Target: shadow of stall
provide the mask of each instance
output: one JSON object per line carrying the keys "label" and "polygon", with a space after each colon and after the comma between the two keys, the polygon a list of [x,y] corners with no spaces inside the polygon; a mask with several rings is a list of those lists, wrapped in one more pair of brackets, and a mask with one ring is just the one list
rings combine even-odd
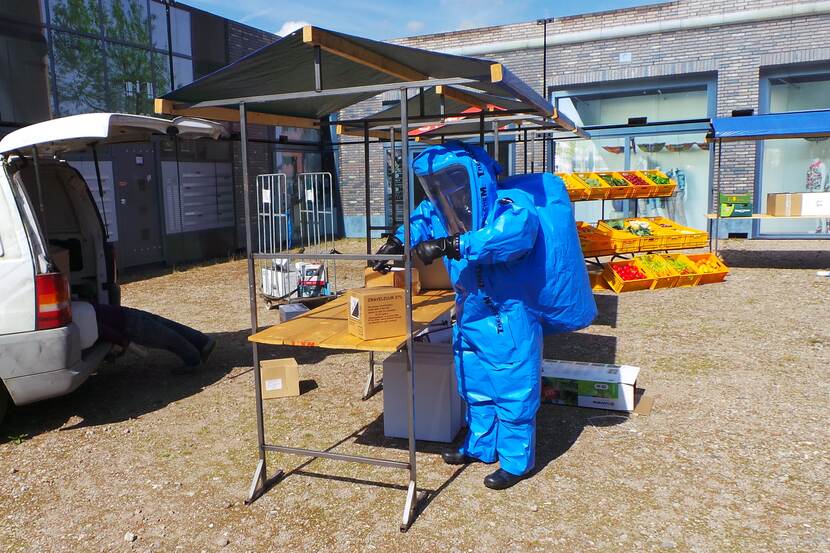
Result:
{"label": "shadow of stall", "polygon": [[[111,424],[140,417],[195,394],[226,377],[234,367],[251,367],[252,357],[248,328],[238,331],[207,334],[217,340],[217,346],[208,362],[197,372],[181,375],[173,374],[172,370],[182,363],[177,357],[164,351],[150,350],[145,358],[129,352],[111,362],[105,362],[100,366],[97,374],[93,375],[75,391],[68,395],[10,409],[5,420],[0,425],[0,443],[24,435],[30,438],[56,429],[65,430]],[[262,358],[296,357],[300,363],[318,363],[328,356],[343,353],[339,350],[326,350],[318,348],[275,347],[263,352]],[[70,426],[66,424],[76,416],[82,420]],[[303,384],[305,391],[316,384],[308,382]]]}

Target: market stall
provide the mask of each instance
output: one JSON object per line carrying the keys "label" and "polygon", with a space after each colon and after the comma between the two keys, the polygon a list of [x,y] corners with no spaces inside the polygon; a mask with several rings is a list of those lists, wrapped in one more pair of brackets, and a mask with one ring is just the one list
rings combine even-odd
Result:
{"label": "market stall", "polygon": [[[368,144],[410,136],[412,122],[445,124],[448,118],[466,114],[443,111],[428,113],[425,89],[441,87],[442,96],[462,103],[509,104],[511,115],[532,115],[544,123],[564,130],[573,127],[548,102],[499,63],[480,59],[449,55],[384,43],[307,26],[228,66],[164,96],[157,101],[157,111],[168,114],[187,114],[240,122],[245,205],[249,295],[255,387],[259,460],[249,494],[249,502],[260,496],[282,473],[267,478],[266,452],[274,452],[377,465],[407,470],[409,479],[400,530],[409,528],[418,510],[419,492],[417,485],[414,422],[414,373],[418,366],[413,341],[420,324],[437,310],[451,306],[450,293],[424,299],[413,292],[409,218],[412,184],[408,170],[402,171],[404,250],[403,255],[377,255],[368,250],[372,227],[367,216],[367,254],[281,252],[255,255],[252,250],[248,155],[248,123],[316,127],[328,125],[327,116],[385,91],[399,91],[401,100],[393,121],[358,122],[340,122],[363,133],[363,140],[350,143],[364,145],[366,172],[365,200],[368,209],[370,186]],[[407,460],[380,459],[278,445],[266,441],[263,416],[262,387],[258,344],[281,343],[323,348],[330,344],[371,351],[389,351],[389,347],[405,349],[407,361],[407,400],[409,456]],[[272,329],[258,333],[254,259],[332,259],[358,261],[382,260],[402,263],[405,269],[405,295],[406,333],[398,338],[344,343],[340,315],[325,317],[326,305]],[[502,110],[478,110],[479,133],[487,132],[490,120],[503,114]],[[409,91],[421,91],[418,115],[410,116]],[[408,160],[409,139],[400,142],[403,160]],[[330,321],[325,325],[306,323],[317,316]],[[309,339],[310,331],[326,333],[324,338]],[[374,132],[384,125],[388,128],[380,134]]]}

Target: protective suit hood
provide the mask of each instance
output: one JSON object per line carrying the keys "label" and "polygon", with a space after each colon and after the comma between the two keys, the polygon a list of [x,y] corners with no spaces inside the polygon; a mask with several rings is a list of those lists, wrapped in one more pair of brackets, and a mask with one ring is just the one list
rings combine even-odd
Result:
{"label": "protective suit hood", "polygon": [[437,212],[449,234],[458,234],[481,229],[496,200],[497,176],[501,171],[500,166],[481,148],[456,141],[449,141],[443,144],[429,147],[416,156],[412,164],[414,173]]}

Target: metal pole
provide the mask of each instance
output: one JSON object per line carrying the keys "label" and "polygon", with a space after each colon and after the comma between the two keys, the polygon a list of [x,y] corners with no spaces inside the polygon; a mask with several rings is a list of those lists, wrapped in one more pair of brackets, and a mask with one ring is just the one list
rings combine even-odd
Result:
{"label": "metal pole", "polygon": [[365,120],[364,125],[364,196],[365,204],[365,215],[366,219],[365,223],[366,235],[366,253],[371,255],[371,218],[370,195],[370,166],[369,129],[369,122]]}
{"label": "metal pole", "polygon": [[396,160],[395,141],[395,130],[393,127],[390,131],[390,139],[391,171],[389,180],[390,184],[391,210],[391,227],[395,227],[397,222],[396,206],[395,185],[396,183],[395,172],[397,164]]}
{"label": "metal pole", "polygon": [[92,152],[97,183],[98,185],[98,191],[101,204],[101,213],[105,228],[106,238],[105,236],[105,241],[109,241],[109,236],[108,223],[106,213],[106,208],[103,189],[98,156],[97,151],[97,145],[93,144],[92,148]]}
{"label": "metal pole", "polygon": [[721,180],[722,166],[721,168],[722,158],[722,139],[718,139],[717,168],[717,175],[715,197],[715,213],[713,239],[714,248],[713,250],[716,255],[718,250],[720,211],[720,200]]}
{"label": "metal pole", "polygon": [[165,7],[167,38],[168,45],[167,49],[168,65],[170,82],[170,86],[169,90],[175,90],[175,78],[173,66],[174,58],[173,59],[172,42],[171,15],[170,10],[170,0],[164,2]]}
{"label": "metal pole", "polygon": [[411,523],[414,515],[417,490],[415,420],[415,403],[414,399],[415,381],[415,365],[412,312],[412,273],[410,218],[410,190],[408,151],[408,131],[407,90],[404,86],[401,90],[401,102],[400,106],[401,114],[402,181],[403,199],[405,290],[406,323],[407,337],[407,377],[408,430],[409,450],[410,476],[408,489],[401,527],[401,531],[407,530]]}
{"label": "metal pole", "polygon": [[528,130],[524,128],[523,134],[524,142],[523,140],[524,156],[524,174],[528,174]]}
{"label": "metal pole", "polygon": [[483,109],[480,113],[479,120],[479,146],[484,148],[485,144],[484,133],[485,113]]}
{"label": "metal pole", "polygon": [[[493,121],[493,135],[494,153],[493,157],[497,162],[499,159],[499,125],[498,121]],[[502,169],[506,171],[508,169],[504,168]]]}
{"label": "metal pole", "polygon": [[[546,18],[543,22],[543,57],[542,80],[542,96],[547,99],[546,92],[547,84],[546,86],[547,52],[547,29],[548,19]],[[543,172],[547,170],[546,160],[547,138],[547,134],[543,132],[542,139],[542,167]]]}
{"label": "metal pole", "polygon": [[39,158],[37,146],[33,144],[33,165],[35,177],[40,215],[40,224],[47,242],[48,242],[48,233],[45,209],[43,198],[42,184],[39,167]]}
{"label": "metal pole", "polygon": [[[239,108],[241,143],[242,173],[244,204],[247,265],[248,273],[248,284],[251,330],[251,334],[256,333],[258,329],[254,264],[251,235],[251,212],[249,192],[249,179],[247,141],[247,120],[246,107],[244,103],[240,103]],[[266,484],[267,467],[264,447],[265,443],[263,413],[263,402],[261,392],[261,378],[257,344],[252,342],[253,370],[254,374],[257,432],[259,462],[251,488],[252,492],[256,491],[256,482],[259,481],[260,489],[264,489]],[[251,493],[248,499],[252,501],[255,494]]]}

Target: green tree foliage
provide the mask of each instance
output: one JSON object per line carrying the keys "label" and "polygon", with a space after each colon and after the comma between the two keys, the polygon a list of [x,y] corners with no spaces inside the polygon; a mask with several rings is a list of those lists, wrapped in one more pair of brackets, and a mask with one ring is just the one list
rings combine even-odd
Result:
{"label": "green tree foliage", "polygon": [[[101,10],[98,0],[63,0],[52,3],[52,22],[55,27],[105,38],[103,40],[61,31],[52,32],[57,91],[62,115],[95,111],[113,111],[144,114],[153,113],[153,98],[169,88],[167,56],[150,51],[152,26],[166,23],[148,19],[146,2],[139,0],[108,0],[108,9]],[[107,39],[140,46],[134,47],[111,42]]]}

